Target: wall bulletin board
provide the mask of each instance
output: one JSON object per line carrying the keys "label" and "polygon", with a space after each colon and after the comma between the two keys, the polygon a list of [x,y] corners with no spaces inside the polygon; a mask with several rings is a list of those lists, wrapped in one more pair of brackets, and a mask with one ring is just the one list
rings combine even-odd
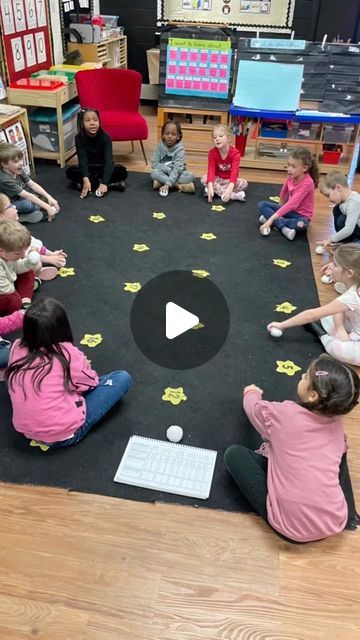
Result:
{"label": "wall bulletin board", "polygon": [[3,45],[8,76],[8,83],[13,82],[21,78],[30,76],[33,72],[49,68],[52,63],[47,0],[0,0],[1,9],[0,16]]}
{"label": "wall bulletin board", "polygon": [[163,0],[158,0],[158,26],[169,23],[187,23],[215,25],[225,24],[230,27],[241,28],[248,31],[283,32],[290,32],[292,24],[295,4],[295,0]]}

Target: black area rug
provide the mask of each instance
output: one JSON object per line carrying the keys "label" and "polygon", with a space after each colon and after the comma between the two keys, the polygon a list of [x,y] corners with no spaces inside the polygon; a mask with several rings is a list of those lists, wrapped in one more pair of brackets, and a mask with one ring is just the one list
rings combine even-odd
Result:
{"label": "black area rug", "polygon": [[[91,196],[81,202],[78,193],[69,187],[63,172],[54,166],[39,165],[37,179],[61,203],[61,212],[55,222],[32,225],[30,231],[52,249],[64,248],[69,255],[67,267],[74,267],[76,275],[44,283],[39,295],[50,295],[62,301],[69,312],[77,345],[85,334],[103,334],[102,344],[94,348],[82,347],[98,372],[103,373],[116,369],[127,369],[133,377],[134,387],[116,409],[78,445],[45,453],[33,448],[11,427],[11,408],[5,385],[0,384],[1,420],[0,479],[16,483],[54,486],[137,500],[195,504],[224,510],[247,511],[250,506],[239,494],[224,468],[223,451],[232,443],[242,443],[255,448],[261,439],[248,422],[242,410],[242,387],[254,382],[265,390],[264,398],[272,400],[294,399],[300,371],[292,377],[276,372],[276,360],[292,361],[304,371],[310,359],[322,352],[320,345],[301,328],[291,330],[279,341],[272,340],[265,329],[268,321],[288,317],[275,311],[275,306],[286,301],[301,309],[319,305],[306,237],[300,236],[290,243],[277,231],[266,238],[259,235],[257,202],[279,193],[279,185],[249,184],[246,203],[232,202],[221,212],[212,211],[198,182],[196,195],[172,193],[165,199],[152,191],[149,174],[131,173],[126,193],[111,193],[102,199]],[[128,318],[135,294],[123,291],[124,282],[145,282],[162,272],[175,269],[206,270],[227,299],[231,315],[230,331],[224,347],[212,360],[197,369],[182,371],[164,369],[147,360],[133,342]],[[113,478],[129,438],[132,433],[165,440],[166,428],[172,424],[182,425],[184,432],[183,444],[216,449],[218,456],[210,497],[207,502],[114,483]],[[161,400],[165,387],[183,387],[188,400],[176,406]],[[146,243],[151,250],[140,253],[133,251],[133,245]],[[292,262],[286,269],[274,265],[273,258]],[[198,237],[203,233],[214,233],[218,239],[209,242]],[[105,222],[92,223],[89,216],[104,216]],[[167,218],[154,219],[153,212],[164,212]]]}

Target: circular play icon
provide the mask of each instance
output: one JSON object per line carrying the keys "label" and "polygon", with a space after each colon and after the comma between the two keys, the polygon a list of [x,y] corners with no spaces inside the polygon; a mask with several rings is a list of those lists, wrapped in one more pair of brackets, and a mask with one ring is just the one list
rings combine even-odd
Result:
{"label": "circular play icon", "polygon": [[130,320],[132,335],[137,345],[144,355],[157,364],[166,368],[182,370],[197,367],[209,361],[221,348],[227,337],[230,321],[229,308],[223,295],[216,285],[208,278],[198,277],[191,271],[178,270],[163,273],[150,280],[137,294],[132,306]]}

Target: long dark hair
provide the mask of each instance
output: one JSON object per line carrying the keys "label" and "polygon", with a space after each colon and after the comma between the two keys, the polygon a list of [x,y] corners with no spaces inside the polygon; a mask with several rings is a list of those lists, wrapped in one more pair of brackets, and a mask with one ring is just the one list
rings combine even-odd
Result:
{"label": "long dark hair", "polygon": [[24,381],[25,372],[32,370],[33,374],[33,381],[35,392],[39,393],[43,380],[52,369],[55,358],[59,360],[64,372],[64,386],[66,390],[70,390],[71,377],[70,373],[69,354],[66,349],[61,343],[66,342],[73,343],[73,335],[67,314],[61,303],[51,298],[39,298],[27,310],[24,317],[23,332],[23,337],[20,342],[20,346],[27,349],[27,354],[11,364],[6,371],[5,378],[8,382],[11,389],[14,389],[13,385],[16,381],[21,385]]}
{"label": "long dark hair", "polygon": [[80,109],[77,120],[77,128],[78,132],[82,138],[85,138],[87,135],[84,128],[84,117],[86,113],[93,112],[96,114],[99,120],[99,129],[97,133],[97,136],[102,130],[101,121],[99,111],[95,108],[87,107],[89,108]]}
{"label": "long dark hair", "polygon": [[319,182],[319,169],[316,157],[309,149],[303,147],[299,147],[291,150],[290,149],[289,156],[298,161],[302,162],[303,166],[307,168],[307,171],[314,183],[315,187],[317,187]]}
{"label": "long dark hair", "polygon": [[299,403],[303,406],[316,413],[328,416],[335,416],[347,414],[358,404],[359,400],[360,380],[356,372],[349,366],[334,359],[327,354],[323,354],[311,363],[308,371],[309,387],[318,394],[317,402]]}

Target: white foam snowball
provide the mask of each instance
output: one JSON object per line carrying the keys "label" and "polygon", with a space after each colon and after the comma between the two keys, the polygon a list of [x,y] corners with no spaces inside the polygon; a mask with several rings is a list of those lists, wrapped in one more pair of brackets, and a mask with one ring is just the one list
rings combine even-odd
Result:
{"label": "white foam snowball", "polygon": [[38,264],[40,261],[40,257],[38,252],[36,251],[30,251],[27,257],[28,262],[31,264]]}
{"label": "white foam snowball", "polygon": [[179,426],[175,425],[171,425],[167,430],[166,434],[169,441],[176,443],[180,442],[183,437],[183,429]]}
{"label": "white foam snowball", "polygon": [[267,227],[263,229],[260,228],[260,233],[265,236],[266,236],[270,234],[271,230],[269,227]]}
{"label": "white foam snowball", "polygon": [[281,337],[283,334],[282,330],[275,327],[272,327],[270,330],[270,334],[274,337]]}
{"label": "white foam snowball", "polygon": [[95,191],[95,195],[98,197],[103,197],[104,194],[98,189]]}
{"label": "white foam snowball", "polygon": [[315,249],[315,253],[319,255],[323,255],[325,251],[325,247],[322,245],[317,245]]}

